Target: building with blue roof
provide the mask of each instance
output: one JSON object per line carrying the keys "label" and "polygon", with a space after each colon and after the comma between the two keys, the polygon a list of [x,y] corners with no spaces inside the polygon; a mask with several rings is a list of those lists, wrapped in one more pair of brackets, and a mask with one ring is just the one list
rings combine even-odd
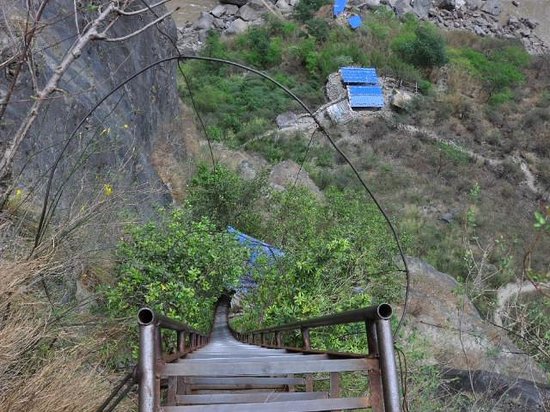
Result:
{"label": "building with blue roof", "polygon": [[350,67],[342,67],[339,71],[342,81],[346,87],[348,95],[348,101],[352,109],[380,109],[384,107],[385,103],[382,89],[379,84],[377,73],[375,68]]}

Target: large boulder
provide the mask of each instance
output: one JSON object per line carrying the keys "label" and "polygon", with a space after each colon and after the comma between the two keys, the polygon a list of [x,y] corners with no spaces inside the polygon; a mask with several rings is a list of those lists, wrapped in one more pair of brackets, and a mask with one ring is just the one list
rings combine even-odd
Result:
{"label": "large boulder", "polygon": [[501,1],[499,0],[486,0],[484,4],[482,4],[481,9],[483,11],[492,15],[496,16],[500,15],[501,11]]}
{"label": "large boulder", "polygon": [[244,5],[249,1],[247,0],[220,0],[220,2],[226,4],[235,5],[240,7]]}
{"label": "large boulder", "polygon": [[431,358],[427,362],[461,370],[483,370],[512,377],[545,382],[545,374],[535,362],[515,345],[503,330],[484,320],[474,305],[463,293],[461,285],[449,275],[438,271],[426,262],[416,258],[407,258],[411,276],[410,300],[406,326],[406,334],[421,336],[425,341],[425,345],[430,348]]}
{"label": "large boulder", "polygon": [[432,6],[433,1],[431,0],[415,0],[413,4],[412,3],[413,10],[416,15],[421,18],[425,18],[428,17],[429,11]]}
{"label": "large boulder", "polygon": [[274,166],[269,176],[269,181],[272,187],[279,190],[283,190],[286,188],[291,187],[295,184],[306,188],[314,194],[318,199],[323,197],[322,193],[310,177],[308,173],[295,162],[291,160],[286,160]]}
{"label": "large boulder", "polygon": [[250,23],[245,21],[241,18],[237,18],[229,24],[228,28],[223,32],[228,35],[233,35],[237,34],[242,33],[249,27]]}

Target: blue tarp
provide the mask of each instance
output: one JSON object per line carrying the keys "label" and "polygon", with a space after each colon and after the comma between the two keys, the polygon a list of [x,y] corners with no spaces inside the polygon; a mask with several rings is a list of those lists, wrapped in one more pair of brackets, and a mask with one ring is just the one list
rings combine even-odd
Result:
{"label": "blue tarp", "polygon": [[340,68],[340,73],[342,80],[345,84],[362,84],[366,85],[370,84],[374,85],[378,84],[378,77],[375,68],[346,67]]}
{"label": "blue tarp", "polygon": [[[250,249],[250,257],[248,263],[250,267],[254,266],[259,257],[265,257],[269,263],[275,262],[276,258],[284,256],[284,252],[264,242],[245,234],[230,226],[228,226],[227,230],[230,234],[234,235],[237,241],[242,245]],[[250,273],[242,278],[240,288],[245,292],[250,288],[257,286]]]}
{"label": "blue tarp", "polygon": [[347,4],[347,0],[335,0],[334,3],[333,11],[334,17],[336,17],[343,13]]}
{"label": "blue tarp", "polygon": [[353,15],[348,18],[348,23],[350,27],[354,30],[358,29],[362,24],[362,20],[360,16],[356,15]]}

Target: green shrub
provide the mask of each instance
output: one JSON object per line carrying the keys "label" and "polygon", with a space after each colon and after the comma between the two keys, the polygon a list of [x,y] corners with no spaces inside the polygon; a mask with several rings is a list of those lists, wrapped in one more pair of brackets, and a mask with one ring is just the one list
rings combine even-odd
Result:
{"label": "green shrub", "polygon": [[329,0],[301,0],[296,6],[294,10],[294,16],[297,20],[301,22],[305,22],[313,18],[314,13],[318,11],[323,5],[329,4]]}
{"label": "green shrub", "polygon": [[435,26],[424,24],[417,27],[413,34],[407,32],[401,36],[396,38],[392,45],[393,50],[406,62],[418,67],[428,69],[445,65],[448,60],[446,50],[445,41]]}
{"label": "green shrub", "polygon": [[140,306],[148,306],[168,316],[185,321],[192,326],[204,331],[209,330],[213,305],[223,292],[234,287],[245,271],[243,263],[248,257],[248,250],[240,246],[235,239],[224,231],[220,231],[205,217],[193,221],[188,209],[183,208],[161,214],[161,221],[128,227],[125,241],[120,244],[117,250],[117,256],[120,262],[117,270],[116,285],[105,290],[108,312],[115,317],[134,316]]}

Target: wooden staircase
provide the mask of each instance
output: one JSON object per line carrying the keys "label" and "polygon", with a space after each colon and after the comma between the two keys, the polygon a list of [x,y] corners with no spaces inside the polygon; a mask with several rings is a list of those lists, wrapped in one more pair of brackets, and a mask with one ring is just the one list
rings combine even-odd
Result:
{"label": "wooden staircase", "polygon": [[[218,305],[215,315],[214,326],[207,343],[205,338],[185,327],[176,328],[174,322],[168,326],[168,319],[155,316],[153,312],[140,312],[141,333],[140,386],[140,412],[164,411],[169,412],[260,411],[264,412],[295,411],[336,411],[349,410],[398,411],[391,402],[384,407],[381,391],[381,371],[378,355],[374,356],[322,352],[293,348],[264,347],[239,341],[233,334],[228,325],[228,303]],[[341,397],[341,375],[345,372],[361,372],[369,376],[371,396]],[[178,350],[176,354],[161,356],[160,345],[160,329],[163,325],[178,332]],[[314,391],[313,377],[326,376],[324,390]],[[152,325],[154,331],[149,333],[153,347],[147,344],[147,332],[142,329]],[[147,358],[154,354],[158,357],[154,363]],[[185,334],[189,335],[189,345],[186,345]],[[163,397],[161,387],[166,387]]]}

